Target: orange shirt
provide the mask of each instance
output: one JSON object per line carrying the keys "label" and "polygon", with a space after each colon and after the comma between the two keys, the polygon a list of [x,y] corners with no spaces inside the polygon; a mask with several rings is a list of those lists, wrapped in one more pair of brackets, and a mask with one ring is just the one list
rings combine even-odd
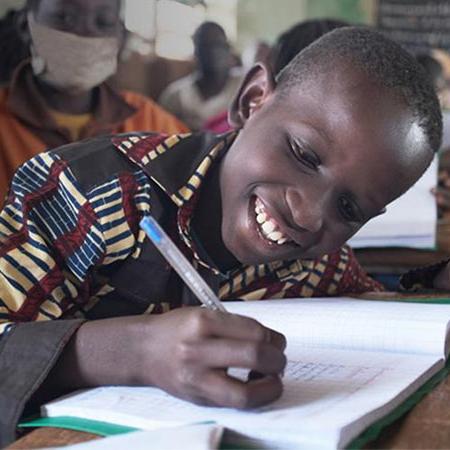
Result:
{"label": "orange shirt", "polygon": [[[10,85],[0,90],[0,205],[2,204],[9,187],[10,182],[15,170],[27,160],[42,151],[72,142],[71,131],[59,125],[37,89],[29,64],[25,62],[18,67]],[[188,128],[181,122],[150,99],[136,93],[126,92],[118,93],[105,83],[98,87],[98,100],[91,119],[80,132],[79,139],[102,135],[138,131],[151,131],[173,134],[187,132]]]}
{"label": "orange shirt", "polygon": [[85,114],[70,114],[64,113],[51,109],[50,112],[53,118],[59,126],[68,130],[70,134],[73,141],[77,141],[82,133],[84,129],[87,125],[92,119],[93,115],[89,113]]}

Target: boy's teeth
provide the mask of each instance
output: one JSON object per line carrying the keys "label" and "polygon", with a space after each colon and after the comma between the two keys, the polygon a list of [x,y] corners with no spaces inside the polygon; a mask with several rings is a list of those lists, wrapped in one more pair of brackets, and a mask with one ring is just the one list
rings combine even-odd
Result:
{"label": "boy's teeth", "polygon": [[270,220],[263,223],[262,223],[261,227],[264,232],[268,235],[274,231],[276,227],[274,223]]}
{"label": "boy's teeth", "polygon": [[267,219],[267,215],[263,212],[259,212],[256,218],[258,223],[261,224],[263,224]]}
{"label": "boy's teeth", "polygon": [[278,240],[282,239],[283,238],[283,234],[281,232],[277,231],[272,231],[274,232],[269,233],[267,237],[272,240],[278,242]]}
{"label": "boy's teeth", "polygon": [[266,212],[263,203],[257,197],[255,204],[256,221],[259,225],[260,230],[263,236],[267,239],[279,245],[282,245],[290,240],[280,231],[278,229],[277,223],[273,221],[270,217]]}

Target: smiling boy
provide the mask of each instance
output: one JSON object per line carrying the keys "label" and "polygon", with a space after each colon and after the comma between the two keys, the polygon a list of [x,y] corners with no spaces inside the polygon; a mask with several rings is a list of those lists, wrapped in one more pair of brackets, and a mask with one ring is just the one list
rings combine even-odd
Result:
{"label": "smiling boy", "polygon": [[[14,425],[25,405],[35,405],[55,395],[82,387],[113,384],[157,386],[176,396],[198,403],[243,408],[262,405],[277,398],[282,392],[281,374],[286,363],[284,336],[248,318],[184,306],[199,304],[137,227],[141,217],[151,211],[222,299],[254,299],[347,294],[382,288],[365,275],[344,243],[369,219],[383,212],[386,205],[407,190],[422,175],[439,146],[442,126],[439,105],[432,88],[413,57],[391,41],[368,29],[344,28],[326,35],[297,56],[275,81],[263,64],[250,70],[231,108],[230,116],[238,131],[225,136],[198,135],[170,136],[135,134],[101,138],[70,145],[34,158],[16,172],[8,202],[0,216],[0,294],[3,337],[0,342],[0,411],[3,443],[13,438]],[[228,367],[245,367],[265,376],[244,383],[226,375]],[[427,284],[444,288],[450,284],[444,263],[424,278]]]}

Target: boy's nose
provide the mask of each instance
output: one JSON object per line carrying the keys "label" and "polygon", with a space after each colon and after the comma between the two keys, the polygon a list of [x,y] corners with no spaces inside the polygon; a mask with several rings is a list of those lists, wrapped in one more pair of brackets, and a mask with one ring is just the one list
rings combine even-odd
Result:
{"label": "boy's nose", "polygon": [[322,229],[324,218],[324,200],[319,196],[310,196],[305,194],[301,194],[295,190],[288,190],[286,196],[288,205],[290,209],[292,217],[295,223],[295,226],[311,233],[316,233]]}

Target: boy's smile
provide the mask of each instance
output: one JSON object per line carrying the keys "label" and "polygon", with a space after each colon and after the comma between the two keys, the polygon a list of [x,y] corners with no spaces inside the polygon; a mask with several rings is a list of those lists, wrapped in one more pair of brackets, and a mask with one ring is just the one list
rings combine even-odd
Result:
{"label": "boy's smile", "polygon": [[[375,84],[363,73],[355,70],[342,62],[333,73],[317,75],[284,93],[274,89],[268,73],[262,66],[252,71],[246,80],[235,103],[233,114],[242,121],[242,129],[222,161],[220,171],[220,187],[222,207],[222,240],[227,250],[243,264],[259,264],[281,259],[314,258],[337,249],[346,241],[369,219],[383,212],[385,206],[409,188],[424,171],[432,158],[423,133],[405,102],[387,89]],[[227,255],[224,251],[214,256],[224,259]]]}

